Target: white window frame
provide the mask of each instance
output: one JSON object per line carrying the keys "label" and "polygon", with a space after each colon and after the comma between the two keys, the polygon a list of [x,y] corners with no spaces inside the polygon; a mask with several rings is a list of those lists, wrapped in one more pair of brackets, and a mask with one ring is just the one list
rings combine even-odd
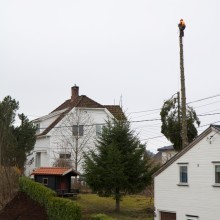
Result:
{"label": "white window frame", "polygon": [[38,167],[36,168],[41,167],[41,152],[36,152],[35,157],[35,167]]}
{"label": "white window frame", "polygon": [[[220,178],[219,176],[218,178],[216,174],[219,173],[220,175],[220,164],[219,164],[215,165],[215,185],[216,184],[220,184]],[[218,180],[217,181],[217,179],[218,179]]]}
{"label": "white window frame", "polygon": [[216,177],[216,172],[217,166],[219,170],[220,168],[220,161],[213,161],[213,163],[212,161],[213,165],[214,169],[213,167],[214,173],[214,179],[213,177],[214,181],[214,185],[212,186],[219,187],[220,187],[220,178],[218,183]]}
{"label": "white window frame", "polygon": [[43,178],[42,181],[43,186],[44,185],[48,185],[48,178]]}
{"label": "white window frame", "polygon": [[59,153],[59,158],[62,159],[71,159],[71,153]]}
{"label": "white window frame", "polygon": [[36,134],[40,134],[40,122],[39,122],[35,124],[37,129],[36,132]]}
{"label": "white window frame", "polygon": [[186,220],[199,220],[199,216],[191,215],[186,215]]}
{"label": "white window frame", "polygon": [[96,136],[100,136],[102,133],[102,131],[103,125],[99,124],[96,124]]}
{"label": "white window frame", "polygon": [[[177,185],[182,186],[188,186],[189,184],[189,174],[188,163],[178,163],[179,168],[178,172],[179,178],[179,184]],[[182,175],[183,171],[182,173],[182,168],[186,168],[186,181],[183,181],[183,177]]]}
{"label": "white window frame", "polygon": [[74,125],[73,124],[72,129],[73,136],[83,136],[84,134],[84,125]]}

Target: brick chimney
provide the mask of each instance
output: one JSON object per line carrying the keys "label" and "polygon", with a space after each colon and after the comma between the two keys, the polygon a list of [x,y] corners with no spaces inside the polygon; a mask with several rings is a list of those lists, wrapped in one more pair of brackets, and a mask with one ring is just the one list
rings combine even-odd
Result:
{"label": "brick chimney", "polygon": [[79,87],[75,85],[71,88],[71,101],[74,101],[79,95]]}

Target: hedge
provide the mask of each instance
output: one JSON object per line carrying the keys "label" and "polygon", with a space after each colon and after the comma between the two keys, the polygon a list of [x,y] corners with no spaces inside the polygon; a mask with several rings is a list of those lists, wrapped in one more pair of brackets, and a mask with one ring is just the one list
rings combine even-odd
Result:
{"label": "hedge", "polygon": [[104,214],[95,214],[91,216],[90,219],[91,220],[112,220],[114,219]]}
{"label": "hedge", "polygon": [[19,180],[19,187],[20,191],[24,192],[31,198],[39,203],[43,206],[46,207],[46,206],[48,202],[49,198],[56,196],[56,193],[52,190],[51,189],[46,187],[41,184],[30,179],[26,177],[20,177]]}
{"label": "hedge", "polygon": [[50,199],[48,204],[47,207],[47,212],[49,219],[54,220],[80,220],[81,218],[81,211],[77,203],[67,199],[63,198],[54,197]]}
{"label": "hedge", "polygon": [[26,177],[20,177],[19,180],[19,185],[20,191],[25,192],[29,197],[38,202],[43,206],[44,206],[47,212],[47,214],[50,220],[81,220],[82,218],[81,212],[80,208],[76,202],[67,199],[56,197],[56,193],[52,190],[46,187],[41,184],[34,181]]}

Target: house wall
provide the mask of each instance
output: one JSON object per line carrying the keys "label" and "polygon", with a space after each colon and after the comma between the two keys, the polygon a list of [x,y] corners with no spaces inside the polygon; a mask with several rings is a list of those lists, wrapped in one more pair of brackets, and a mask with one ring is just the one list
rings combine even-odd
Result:
{"label": "house wall", "polygon": [[[50,144],[50,137],[48,136],[44,136],[46,137],[38,138],[37,139],[34,148],[34,149],[31,153],[27,158],[27,161],[25,167],[25,175],[28,176],[29,176],[36,167],[48,167],[49,166],[49,162]],[[38,156],[39,163],[38,166],[37,166],[36,162]],[[40,157],[39,155],[40,153]]]}
{"label": "house wall", "polygon": [[[49,162],[51,167],[54,163],[59,157],[59,153],[64,152],[70,152],[72,155],[72,148],[75,147],[70,145],[76,145],[75,140],[72,140],[73,136],[72,135],[72,128],[68,127],[67,128],[63,127],[67,124],[65,117],[64,119],[58,123],[57,127],[62,127],[60,131],[60,129],[53,129],[50,134],[51,135],[50,144]],[[104,109],[89,109],[85,108],[84,110],[85,114],[89,115],[89,119],[84,122],[83,118],[79,120],[79,124],[84,125],[92,125],[94,126],[90,127],[88,133],[86,133],[86,129],[89,127],[84,127],[84,134],[83,136],[79,138],[78,143],[79,147],[82,143],[86,146],[85,149],[92,149],[95,147],[96,131],[96,124],[104,124],[107,119],[108,115],[106,113]],[[80,172],[82,171],[82,167],[80,166],[79,165],[78,170]],[[86,144],[84,144],[86,138],[89,138],[89,141],[86,141]],[[74,112],[75,110],[74,108],[70,113],[70,114]],[[70,142],[71,144],[66,143],[66,142]]]}
{"label": "house wall", "polygon": [[[52,129],[47,135],[41,138],[37,138],[34,150],[28,158],[27,163],[33,158],[35,158],[31,165],[26,165],[26,170],[25,174],[28,176],[36,167],[36,161],[37,153],[41,152],[40,165],[42,167],[48,167],[53,166],[54,162],[59,158],[59,153],[64,152],[71,152],[71,146],[67,144],[68,138],[72,138],[72,132],[71,127],[65,125],[69,125],[69,121],[67,124],[65,117],[56,125],[56,128]],[[95,145],[94,142],[96,138],[96,124],[104,124],[108,117],[109,116],[105,109],[98,109],[84,108],[83,112],[89,116],[89,121],[81,122],[82,125],[86,124],[90,124],[94,125],[92,128],[91,134],[89,134],[89,141],[86,142],[86,148],[89,149],[94,148]],[[45,127],[49,126],[58,116],[51,118],[41,122],[41,125]],[[79,141],[79,145],[85,140],[86,132],[84,137],[80,137]],[[77,169],[82,172],[81,166]],[[74,109],[69,113],[72,113],[76,110]]]}
{"label": "house wall", "polygon": [[[178,159],[171,165],[157,176],[154,178],[155,186],[155,209],[156,215],[155,220],[160,220],[160,211],[175,212],[178,220],[185,220],[187,219],[186,215],[199,216],[199,220],[219,220],[220,212],[219,206],[220,202],[220,187],[213,187],[215,179],[214,172],[214,165],[211,161],[220,161],[220,136],[217,132],[212,132],[204,138],[191,149]],[[178,186],[179,182],[179,167],[178,163],[188,163],[188,186]],[[214,135],[210,142],[209,136]]]}
{"label": "house wall", "polygon": [[42,133],[51,123],[57,119],[62,111],[56,113],[52,113],[46,116],[42,117],[35,121],[34,122],[36,125],[37,123],[39,127],[39,131],[36,133],[38,134]]}
{"label": "house wall", "polygon": [[162,154],[162,164],[166,163],[167,161],[173,157],[176,153],[176,151],[172,150],[165,150],[167,151],[163,151]]}

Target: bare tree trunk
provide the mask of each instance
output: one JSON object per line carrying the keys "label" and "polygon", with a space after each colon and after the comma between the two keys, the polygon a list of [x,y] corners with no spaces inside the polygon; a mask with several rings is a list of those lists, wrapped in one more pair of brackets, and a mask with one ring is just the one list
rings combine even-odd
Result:
{"label": "bare tree trunk", "polygon": [[179,37],[180,43],[180,67],[181,85],[181,89],[182,107],[182,148],[186,147],[188,145],[187,128],[186,108],[186,101],[185,84],[184,66],[183,51],[183,49],[182,36]]}
{"label": "bare tree trunk", "polygon": [[12,189],[11,184],[8,173],[8,169],[7,171],[5,166],[4,165],[5,176],[7,180],[7,184],[9,189],[9,195],[11,198],[12,194]]}
{"label": "bare tree trunk", "polygon": [[115,210],[116,212],[120,212],[120,198],[121,198],[120,194],[119,189],[116,189],[115,197],[116,201],[116,205]]}

